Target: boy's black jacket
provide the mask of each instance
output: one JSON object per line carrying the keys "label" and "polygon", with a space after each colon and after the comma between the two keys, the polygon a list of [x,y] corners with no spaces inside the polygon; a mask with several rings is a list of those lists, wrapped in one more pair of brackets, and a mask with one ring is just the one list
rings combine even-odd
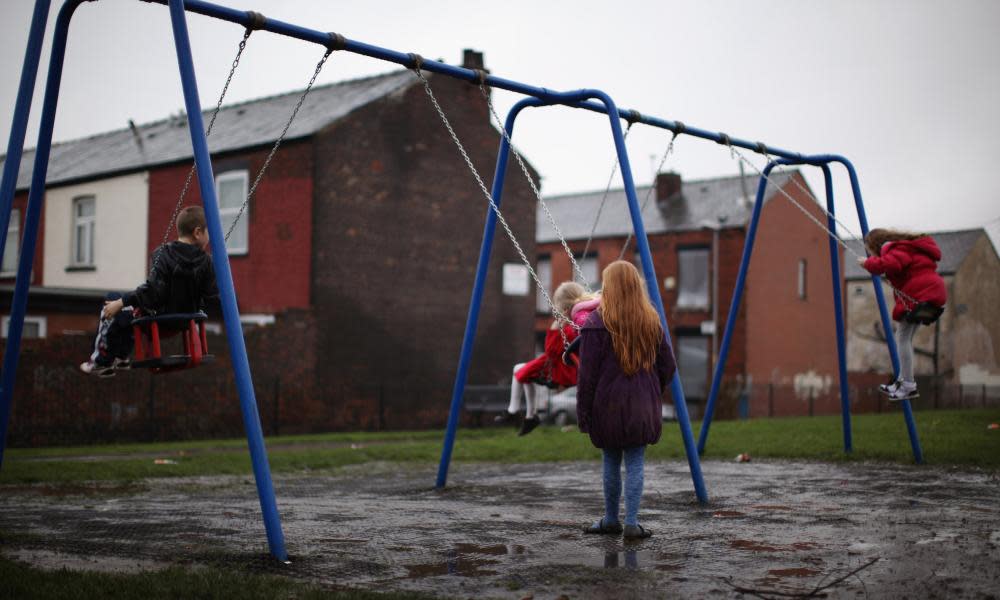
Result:
{"label": "boy's black jacket", "polygon": [[132,292],[126,293],[123,297],[124,306],[139,307],[146,314],[190,313],[205,310],[205,301],[217,299],[218,291],[211,257],[197,246],[179,241],[172,241],[157,248],[153,254],[153,266],[147,281]]}

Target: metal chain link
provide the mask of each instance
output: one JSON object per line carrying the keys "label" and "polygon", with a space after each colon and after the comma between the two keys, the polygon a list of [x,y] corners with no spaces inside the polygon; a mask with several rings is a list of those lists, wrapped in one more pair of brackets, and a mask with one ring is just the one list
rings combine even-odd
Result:
{"label": "metal chain link", "polygon": [[[226,80],[205,132],[206,139],[210,136],[226,95],[236,71],[248,40],[254,30],[246,29],[242,39],[239,43],[237,52]],[[169,220],[160,245],[164,245],[168,242],[170,231],[175,224],[185,197],[190,187],[197,168],[196,164],[192,164],[177,202]],[[154,257],[150,273],[155,270],[159,257],[159,252]]]}
{"label": "metal chain link", "polygon": [[501,120],[494,107],[489,93],[486,88],[485,83],[481,81],[478,87],[486,100],[491,113],[498,123],[500,132],[506,141],[533,191],[549,222],[560,241],[572,265],[576,277],[583,282],[587,291],[592,293],[588,283],[567,242],[529,172],[525,162],[514,146]]}
{"label": "metal chain link", "polygon": [[[868,259],[867,255],[858,254],[839,236],[835,229],[832,230],[813,215],[807,208],[803,206],[767,175],[733,146],[729,144],[730,153],[733,158],[737,158],[756,172],[759,176],[763,178],[796,207],[809,219],[824,231],[850,254],[859,260]],[[880,276],[893,291],[894,295],[914,305],[919,304],[917,300],[893,286],[886,277]],[[850,229],[837,220],[835,216],[817,203],[816,206],[828,216],[834,219],[836,223],[840,223],[848,233],[853,234]],[[811,197],[811,193],[807,190],[793,177],[789,178],[806,194]],[[770,154],[763,155],[770,161]]]}
{"label": "metal chain link", "polygon": [[[605,190],[600,203],[591,229],[583,250],[582,256],[585,261],[600,219],[602,213],[607,201],[613,180],[619,168],[619,162],[617,153],[616,151],[611,172],[609,176]],[[630,120],[624,133],[623,138],[623,142],[627,141],[628,136],[635,121]],[[589,282],[585,282],[589,291]]]}
{"label": "metal chain link", "polygon": [[333,48],[328,48],[323,56],[316,66],[313,74],[309,81],[307,86],[298,100],[289,119],[269,152],[234,220],[225,236],[224,241],[227,242],[246,209],[257,188],[277,151],[281,145],[289,129],[315,82],[328,58],[333,52]]}
{"label": "metal chain link", "polygon": [[[667,148],[662,157],[655,171],[656,174],[660,173],[667,159],[672,153],[674,148],[674,144],[678,136],[677,132],[674,131]],[[647,190],[642,204],[640,208],[640,215],[643,214],[656,188],[655,178],[653,184]],[[634,230],[629,230],[627,237],[618,255],[617,260],[622,260],[634,234]]]}
{"label": "metal chain link", "polygon": [[[545,286],[543,286],[536,272],[499,208],[449,121],[432,90],[429,81],[423,75],[419,68],[414,68],[414,72],[423,85],[426,93],[460,153],[497,218],[530,274],[536,285],[559,323],[568,323],[578,331],[581,329],[555,305]],[[559,330],[565,346],[569,344],[563,326],[559,325]]]}

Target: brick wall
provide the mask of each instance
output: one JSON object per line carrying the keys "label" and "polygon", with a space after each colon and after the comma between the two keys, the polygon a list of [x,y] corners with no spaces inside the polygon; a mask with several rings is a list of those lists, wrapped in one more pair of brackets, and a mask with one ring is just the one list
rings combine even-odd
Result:
{"label": "brick wall", "polygon": [[[313,302],[318,312],[318,349],[323,366],[318,379],[323,398],[340,416],[338,427],[368,426],[380,419],[406,415],[410,426],[442,425],[447,414],[488,205],[417,80],[413,86],[364,107],[316,137],[314,221],[317,233],[313,256]],[[514,297],[501,294],[501,264],[520,260],[500,231],[496,237],[468,381],[472,383],[494,383],[508,376],[512,363],[532,353],[533,296]],[[448,78],[430,77],[436,94],[487,185],[492,177],[499,137],[489,123],[487,107],[477,88]],[[505,214],[529,256],[534,254],[534,203],[527,185],[515,165],[510,171],[503,203]]]}
{"label": "brick wall", "polygon": [[[312,166],[313,153],[311,141],[285,142],[276,155],[242,218],[249,223],[249,250],[247,254],[229,256],[241,313],[275,313],[290,308],[308,308],[310,304],[311,248],[312,238]],[[190,167],[189,162],[150,170],[149,190],[150,214],[148,240],[150,253],[160,244]],[[251,185],[271,148],[261,148],[214,158],[213,169],[216,176],[231,170],[247,170]],[[196,176],[185,200],[185,205],[202,204]],[[176,239],[175,231],[171,226],[170,239]]]}
{"label": "brick wall", "polygon": [[[745,299],[747,314],[747,371],[756,383],[794,384],[809,379],[811,385],[823,386],[836,385],[838,370],[835,319],[828,238],[825,232],[780,194],[776,194],[763,208],[747,280]],[[789,182],[784,189],[817,218],[825,222],[823,210],[797,186]],[[800,298],[798,292],[798,266],[800,258],[806,261],[806,298]],[[839,251],[839,259],[843,266],[843,250]]]}
{"label": "brick wall", "polygon": [[[43,272],[44,226],[45,212],[43,203],[43,207],[39,223],[35,254],[32,273],[31,285],[41,285]],[[18,192],[13,199],[12,208],[20,211],[20,235],[23,238],[25,232],[24,223],[26,217],[28,192]],[[13,286],[15,283],[15,275],[7,277],[0,277],[0,285],[8,285]],[[5,303],[5,307],[9,305],[9,298]]]}

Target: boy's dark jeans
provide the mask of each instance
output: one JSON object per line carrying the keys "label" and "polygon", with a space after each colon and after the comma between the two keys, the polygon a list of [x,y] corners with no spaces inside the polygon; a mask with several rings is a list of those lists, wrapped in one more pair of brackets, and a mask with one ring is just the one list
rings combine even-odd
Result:
{"label": "boy's dark jeans", "polygon": [[[123,309],[110,320],[101,318],[99,322],[98,334],[95,346],[95,351],[91,358],[98,366],[111,366],[116,358],[123,359],[128,358],[133,349],[134,342],[132,332],[132,311]],[[122,298],[122,294],[115,292],[111,292],[106,295],[106,300],[110,301]]]}

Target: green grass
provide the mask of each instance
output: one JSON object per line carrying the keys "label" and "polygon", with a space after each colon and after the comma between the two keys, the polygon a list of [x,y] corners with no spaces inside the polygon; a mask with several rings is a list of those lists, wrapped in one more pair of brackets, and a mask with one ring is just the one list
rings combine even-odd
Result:
{"label": "green grass", "polygon": [[[247,475],[251,472],[245,439],[189,442],[8,450],[0,477],[0,483],[57,483],[96,480],[127,482],[149,477],[171,477],[220,474]],[[860,415],[853,418],[854,452],[850,455],[843,454],[840,416],[714,422],[705,458],[730,459],[746,451],[753,457],[833,461],[877,460],[912,464],[912,452],[901,413]],[[443,433],[439,431],[348,433],[273,437],[266,440],[273,472],[327,472],[344,466],[375,461],[435,465],[439,459]],[[1000,468],[1000,430],[987,430],[988,423],[1000,422],[1000,409],[933,411],[916,414],[917,425],[927,464]],[[587,437],[574,429],[564,432],[554,427],[542,427],[530,436],[519,438],[508,428],[460,429],[453,456],[454,461],[516,463],[595,460],[600,456]],[[683,459],[685,455],[677,423],[665,423],[661,441],[647,450],[647,458],[654,460]],[[154,464],[154,457],[170,458],[178,464]],[[99,460],[78,461],[80,456],[102,456]],[[692,424],[697,436],[700,424]]]}
{"label": "green grass", "polygon": [[311,600],[396,600],[432,597],[410,593],[383,593],[355,590],[327,590],[274,575],[260,575],[211,567],[199,568],[170,567],[162,570],[130,574],[110,574],[82,571],[59,570],[55,571],[42,570],[0,557],[0,597],[26,600],[68,598],[75,600],[103,600],[110,597],[119,600],[225,599],[254,600],[282,599]]}

